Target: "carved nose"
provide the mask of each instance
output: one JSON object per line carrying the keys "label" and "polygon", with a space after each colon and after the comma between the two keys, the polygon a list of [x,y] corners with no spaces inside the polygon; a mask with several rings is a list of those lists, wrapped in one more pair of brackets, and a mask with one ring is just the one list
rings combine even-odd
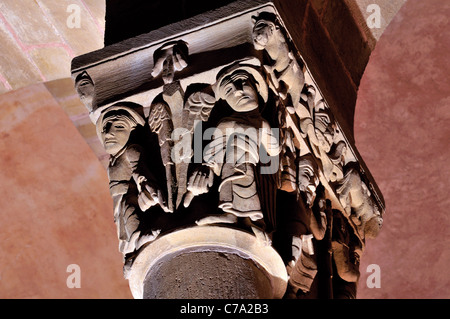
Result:
{"label": "carved nose", "polygon": [[108,130],[104,132],[105,136],[105,138],[114,137],[114,135],[111,129],[108,129]]}
{"label": "carved nose", "polygon": [[237,97],[239,97],[243,95],[243,90],[241,89],[236,89],[234,92],[234,96]]}
{"label": "carved nose", "polygon": [[243,88],[243,82],[241,81],[236,81],[235,83],[234,81],[235,93],[236,95],[239,91],[240,93],[241,94],[242,94]]}

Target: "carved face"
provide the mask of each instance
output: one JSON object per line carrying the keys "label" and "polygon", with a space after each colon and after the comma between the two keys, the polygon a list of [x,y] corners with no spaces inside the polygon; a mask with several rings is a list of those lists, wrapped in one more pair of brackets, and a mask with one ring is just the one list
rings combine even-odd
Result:
{"label": "carved face", "polygon": [[324,110],[317,112],[316,110],[315,117],[315,129],[316,135],[321,147],[325,152],[329,152],[333,143],[334,135],[334,130],[333,125],[331,122],[330,116]]}
{"label": "carved face", "polygon": [[375,215],[377,216],[374,216],[365,223],[364,229],[365,237],[371,239],[375,239],[381,229],[383,222],[383,218],[379,215]]}
{"label": "carved face", "polygon": [[105,149],[108,154],[113,155],[117,154],[121,150],[125,147],[129,139],[131,131],[134,129],[135,125],[129,118],[123,115],[116,115],[104,119],[103,124],[103,129],[101,135],[103,144]]}
{"label": "carved face", "polygon": [[266,46],[268,43],[270,38],[273,34],[275,27],[275,26],[272,22],[264,20],[259,20],[255,25],[253,31],[252,36],[255,49],[259,50],[263,50]]}
{"label": "carved face", "polygon": [[172,83],[174,78],[174,65],[172,56],[168,56],[164,61],[163,63],[162,76],[164,83],[167,84]]}
{"label": "carved face", "polygon": [[299,169],[298,180],[299,188],[301,191],[306,193],[307,197],[308,205],[309,205],[313,202],[315,195],[316,188],[318,184],[318,178],[315,173],[314,166],[310,159],[302,159],[299,163]]}
{"label": "carved face", "polygon": [[94,86],[93,82],[87,73],[84,72],[76,83],[76,90],[80,98],[80,99],[83,103],[89,110],[90,111],[92,111],[93,106],[94,94],[95,96]]}
{"label": "carved face", "polygon": [[251,76],[247,72],[243,71],[239,71],[232,74],[223,80],[220,87],[222,93],[222,97],[230,106],[234,110],[238,112],[245,112],[253,110],[258,108],[258,95],[255,82]]}

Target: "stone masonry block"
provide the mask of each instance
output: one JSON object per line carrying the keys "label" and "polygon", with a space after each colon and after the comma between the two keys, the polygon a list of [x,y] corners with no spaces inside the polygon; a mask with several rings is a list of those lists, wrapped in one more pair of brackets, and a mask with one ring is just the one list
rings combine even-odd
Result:
{"label": "stone masonry block", "polygon": [[[102,48],[103,46],[103,35],[97,27],[90,13],[85,8],[81,2],[76,0],[61,0],[56,2],[52,0],[38,0],[43,10],[49,19],[67,43],[73,50],[73,55],[79,55]],[[68,22],[76,21],[77,15],[79,15],[79,27]],[[67,12],[69,5],[74,5],[75,10]]]}
{"label": "stone masonry block", "polygon": [[34,62],[41,71],[43,75],[47,81],[61,78],[65,78],[70,77],[70,68],[71,58],[65,48],[56,46],[51,46],[47,47],[42,47],[36,48],[30,51],[30,56]]}
{"label": "stone masonry block", "polygon": [[0,20],[0,72],[9,83],[13,89],[15,89],[29,85],[29,84],[38,82],[42,80],[39,74],[39,70],[35,67],[24,52],[20,48],[15,40],[6,27],[2,20]]}
{"label": "stone masonry block", "polygon": [[47,19],[44,13],[37,2],[32,0],[14,1],[16,0],[2,0],[0,4],[0,11],[7,21],[21,42],[25,45],[30,45],[46,43],[61,42],[60,38]]}
{"label": "stone masonry block", "polygon": [[335,45],[339,55],[348,71],[350,72],[352,79],[356,86],[358,87],[368,61],[371,51],[370,47],[361,30],[344,1],[329,1],[329,2],[322,16],[322,22],[329,34],[332,40]]}
{"label": "stone masonry block", "polygon": [[328,1],[329,3],[329,0],[311,0],[311,3],[315,9],[318,13],[320,15],[322,14],[327,4]]}

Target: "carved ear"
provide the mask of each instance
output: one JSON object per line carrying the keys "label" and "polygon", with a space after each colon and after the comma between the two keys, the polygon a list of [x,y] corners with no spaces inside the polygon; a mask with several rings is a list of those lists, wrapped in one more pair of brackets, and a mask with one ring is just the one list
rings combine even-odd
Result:
{"label": "carved ear", "polygon": [[274,24],[275,24],[277,29],[280,29],[281,24],[279,19],[277,18],[275,18]]}
{"label": "carved ear", "polygon": [[274,30],[278,30],[279,29],[277,25],[270,23],[269,25],[268,23],[271,33],[275,32],[274,31]]}

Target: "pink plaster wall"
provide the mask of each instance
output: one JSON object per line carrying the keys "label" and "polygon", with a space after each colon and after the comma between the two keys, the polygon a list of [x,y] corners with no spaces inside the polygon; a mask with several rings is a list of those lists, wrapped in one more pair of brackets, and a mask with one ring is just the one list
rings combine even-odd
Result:
{"label": "pink plaster wall", "polygon": [[[450,124],[450,67],[448,58],[450,50],[450,2],[438,0],[409,0],[395,17],[381,38],[373,52],[359,88],[355,119],[355,133],[356,145],[385,197],[387,210],[383,228],[378,238],[367,242],[367,249],[362,259],[361,271],[362,275],[359,286],[359,298],[450,298],[450,224],[449,220],[450,194]],[[366,280],[369,275],[366,271],[368,264],[378,264],[381,269],[381,288],[367,288]]]}
{"label": "pink plaster wall", "polygon": [[[0,298],[130,298],[128,284],[121,275],[122,259],[117,247],[117,241],[112,216],[112,203],[107,187],[98,187],[109,184],[105,170],[65,113],[48,92],[42,83],[0,95],[0,165],[1,169],[0,192]],[[81,288],[67,288],[66,281],[69,275],[66,268],[72,264],[79,265],[81,272]]]}

